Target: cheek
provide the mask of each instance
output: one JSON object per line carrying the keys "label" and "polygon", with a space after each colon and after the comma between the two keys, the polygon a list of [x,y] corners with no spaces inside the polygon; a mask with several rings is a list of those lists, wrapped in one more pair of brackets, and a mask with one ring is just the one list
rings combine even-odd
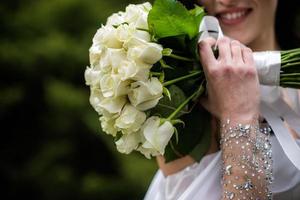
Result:
{"label": "cheek", "polygon": [[253,12],[249,17],[246,23],[239,27],[222,27],[223,30],[226,35],[230,37],[238,40],[243,43],[243,44],[248,45],[253,42],[259,38],[264,37],[271,32],[274,28],[275,17],[277,2],[277,0],[260,0],[253,4]]}
{"label": "cheek", "polygon": [[277,0],[262,0],[258,3],[260,3],[258,6],[257,11],[253,17],[250,23],[249,23],[252,28],[252,32],[256,33],[257,35],[262,34],[269,33],[271,32],[269,31],[274,29],[275,19],[277,4]]}

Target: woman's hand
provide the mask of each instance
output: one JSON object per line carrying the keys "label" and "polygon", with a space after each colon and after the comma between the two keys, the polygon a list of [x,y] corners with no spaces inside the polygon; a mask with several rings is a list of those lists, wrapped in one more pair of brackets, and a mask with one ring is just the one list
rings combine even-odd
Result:
{"label": "woman's hand", "polygon": [[[219,49],[219,57],[216,59],[210,47],[216,42],[212,39],[203,40],[200,44],[200,56],[207,82],[208,99],[202,101],[205,107],[222,121],[220,133],[221,137],[221,147],[223,168],[222,173],[222,199],[267,199],[269,179],[271,174],[268,170],[270,169],[271,161],[264,159],[270,157],[268,151],[271,145],[266,141],[269,141],[269,135],[261,133],[258,128],[259,100],[259,85],[258,78],[251,50],[238,42],[225,37],[220,40],[217,45]],[[228,117],[231,120],[227,121]],[[260,142],[265,140],[265,143]]]}
{"label": "woman's hand", "polygon": [[259,114],[259,83],[256,69],[251,50],[240,43],[241,42],[224,37],[219,40],[217,44],[219,52],[219,57],[216,59],[211,48],[216,42],[213,38],[207,38],[199,43],[199,49],[201,61],[206,76],[207,84],[208,98],[201,99],[201,104],[209,111],[218,118],[222,120],[229,118],[232,120],[237,120],[241,122],[251,120]]}

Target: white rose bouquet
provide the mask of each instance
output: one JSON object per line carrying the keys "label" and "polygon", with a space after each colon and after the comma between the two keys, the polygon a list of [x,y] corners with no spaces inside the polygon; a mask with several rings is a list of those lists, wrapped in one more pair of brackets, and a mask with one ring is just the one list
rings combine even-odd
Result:
{"label": "white rose bouquet", "polygon": [[[198,160],[205,152],[209,144],[209,125],[210,114],[196,106],[198,97],[205,91],[205,78],[198,58],[197,47],[199,36],[199,26],[205,14],[203,8],[198,6],[191,10],[187,10],[182,4],[175,0],[156,0],[153,6],[149,3],[128,6],[125,12],[119,12],[112,15],[107,19],[107,23],[98,30],[93,39],[93,43],[90,49],[90,66],[85,71],[85,80],[91,91],[90,102],[93,108],[99,113],[102,130],[114,138],[117,149],[122,153],[128,154],[134,151],[139,151],[148,158],[158,155],[164,155],[168,161],[172,160],[187,154],[195,155]],[[299,87],[300,77],[300,49],[282,53],[282,69],[279,83],[283,86]]]}

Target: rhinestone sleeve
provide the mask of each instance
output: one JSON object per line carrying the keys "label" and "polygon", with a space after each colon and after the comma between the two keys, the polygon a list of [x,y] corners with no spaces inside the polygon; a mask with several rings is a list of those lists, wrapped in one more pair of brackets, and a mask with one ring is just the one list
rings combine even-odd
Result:
{"label": "rhinestone sleeve", "polygon": [[268,127],[260,128],[257,120],[255,120],[249,124],[235,124],[230,122],[230,120],[226,120],[221,126],[221,138],[220,142],[221,146],[223,166],[222,170],[223,199],[237,199],[235,200],[252,199],[257,200],[272,199],[272,195],[269,189],[269,186],[272,181],[272,153],[270,139],[270,128]]}

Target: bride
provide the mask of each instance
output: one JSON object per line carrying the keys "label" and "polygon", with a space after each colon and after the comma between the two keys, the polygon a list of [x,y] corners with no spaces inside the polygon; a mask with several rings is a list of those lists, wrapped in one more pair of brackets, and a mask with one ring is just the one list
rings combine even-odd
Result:
{"label": "bride", "polygon": [[[300,170],[296,168],[286,155],[286,151],[276,137],[278,131],[279,123],[284,123],[285,127],[286,137],[290,134],[300,146],[299,134],[277,116],[276,117],[266,114],[271,110],[264,111],[269,106],[263,107],[259,105],[268,103],[275,98],[283,99],[282,104],[273,109],[280,110],[282,106],[290,108],[290,112],[300,112],[299,94],[297,90],[287,89],[280,89],[276,87],[259,86],[258,78],[253,59],[252,51],[279,50],[280,46],[275,31],[275,17],[278,4],[277,0],[198,0],[197,3],[205,7],[209,15],[213,15],[217,17],[226,36],[217,41],[211,38],[204,39],[199,45],[199,50],[201,61],[207,80],[208,97],[200,100],[202,106],[206,108],[214,117],[212,121],[211,145],[209,150],[199,163],[194,161],[192,157],[187,156],[169,163],[165,163],[163,156],[157,157],[159,168],[145,196],[145,200],[173,200],[178,199],[182,200],[205,199],[213,200],[222,199],[300,199]],[[211,49],[215,44],[219,48],[219,58],[215,58]]]}

